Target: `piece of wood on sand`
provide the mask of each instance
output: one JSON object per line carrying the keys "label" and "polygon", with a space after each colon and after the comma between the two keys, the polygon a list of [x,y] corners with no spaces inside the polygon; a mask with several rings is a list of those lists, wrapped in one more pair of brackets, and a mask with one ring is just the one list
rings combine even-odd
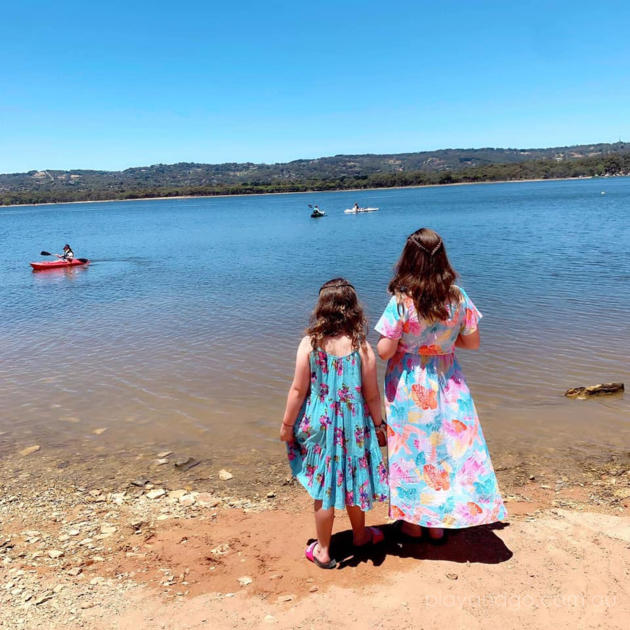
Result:
{"label": "piece of wood on sand", "polygon": [[605,383],[590,386],[571,388],[566,391],[564,395],[570,398],[585,399],[596,396],[609,395],[618,394],[624,392],[624,383]]}

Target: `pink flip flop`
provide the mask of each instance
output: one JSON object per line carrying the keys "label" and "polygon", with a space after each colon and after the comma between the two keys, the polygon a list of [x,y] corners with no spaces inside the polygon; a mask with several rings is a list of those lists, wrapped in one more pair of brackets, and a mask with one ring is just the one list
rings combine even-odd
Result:
{"label": "pink flip flop", "polygon": [[328,563],[323,563],[316,558],[314,554],[315,547],[318,543],[315,541],[306,547],[305,552],[305,556],[309,561],[313,563],[320,568],[325,569],[332,569],[336,568],[337,564],[335,559],[331,559]]}

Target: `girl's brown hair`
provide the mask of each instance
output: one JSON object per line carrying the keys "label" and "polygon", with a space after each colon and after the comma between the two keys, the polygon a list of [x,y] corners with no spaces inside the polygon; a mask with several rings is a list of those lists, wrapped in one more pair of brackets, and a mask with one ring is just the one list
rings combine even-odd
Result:
{"label": "girl's brown hair", "polygon": [[324,338],[345,335],[351,338],[353,348],[358,349],[365,343],[367,322],[365,316],[354,287],[345,278],[335,278],[325,283],[320,289],[318,301],[310,319],[310,324],[305,333],[310,337],[313,349],[320,348]]}
{"label": "girl's brown hair", "polygon": [[436,232],[428,228],[421,228],[408,237],[399,260],[396,265],[394,276],[388,286],[388,291],[398,297],[406,295],[412,298],[419,318],[423,318],[430,321],[443,321],[449,318],[448,304],[459,299],[460,293],[454,284],[457,274],[449,262],[443,241]]}

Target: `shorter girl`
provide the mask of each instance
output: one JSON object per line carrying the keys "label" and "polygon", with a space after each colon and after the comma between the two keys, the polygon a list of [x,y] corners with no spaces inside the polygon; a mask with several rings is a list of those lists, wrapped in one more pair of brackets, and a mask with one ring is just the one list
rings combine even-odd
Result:
{"label": "shorter girl", "polygon": [[381,401],[377,383],[375,355],[365,339],[366,321],[354,287],[341,277],[326,282],[321,288],[318,302],[312,315],[310,325],[298,348],[294,378],[289,392],[280,434],[281,440],[287,442],[289,462],[293,473],[313,498],[317,539],[305,549],[306,558],[325,570],[337,566],[329,551],[335,509],[346,508],[352,526],[354,546],[382,542],[384,534],[377,528],[365,526],[365,511],[371,509],[373,501],[387,500],[387,475],[378,444],[385,443],[385,426],[381,418]]}

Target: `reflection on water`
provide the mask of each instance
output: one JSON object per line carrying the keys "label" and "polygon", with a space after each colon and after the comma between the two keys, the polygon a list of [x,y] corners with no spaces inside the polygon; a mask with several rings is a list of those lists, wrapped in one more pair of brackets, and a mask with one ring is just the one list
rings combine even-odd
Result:
{"label": "reflection on water", "polygon": [[[0,241],[9,257],[0,271],[1,323],[0,449],[27,437],[58,445],[106,426],[98,440],[132,444],[147,437],[166,443],[229,444],[231,448],[272,449],[292,372],[295,349],[322,281],[343,274],[354,283],[374,324],[387,301],[386,286],[406,234],[425,224],[441,232],[462,282],[484,315],[481,352],[460,355],[490,440],[548,444],[580,439],[600,444],[627,443],[630,427],[627,400],[569,401],[561,396],[567,387],[628,378],[629,238],[630,179],[618,179],[335,193],[86,204],[0,209]],[[90,257],[91,266],[31,273],[28,264],[40,249],[70,241],[77,255]],[[342,213],[355,202],[381,208],[379,212],[355,216]],[[319,221],[310,220],[307,203],[318,203],[329,214]]]}

